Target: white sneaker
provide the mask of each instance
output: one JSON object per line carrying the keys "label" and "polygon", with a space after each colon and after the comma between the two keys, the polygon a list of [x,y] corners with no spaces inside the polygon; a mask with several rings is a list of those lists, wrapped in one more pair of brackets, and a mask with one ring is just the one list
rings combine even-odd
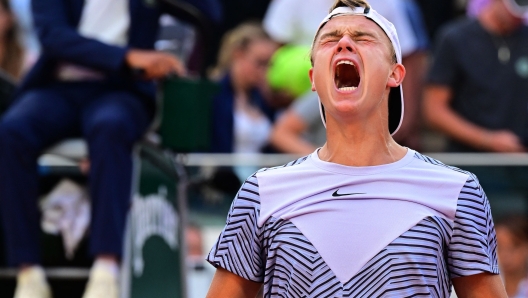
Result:
{"label": "white sneaker", "polygon": [[84,293],[82,298],[119,298],[119,282],[117,276],[108,271],[101,268],[92,268],[88,282]]}
{"label": "white sneaker", "polygon": [[50,287],[46,280],[44,271],[41,267],[37,266],[33,266],[24,269],[19,272],[17,276],[17,284],[15,292],[14,298],[52,298]]}

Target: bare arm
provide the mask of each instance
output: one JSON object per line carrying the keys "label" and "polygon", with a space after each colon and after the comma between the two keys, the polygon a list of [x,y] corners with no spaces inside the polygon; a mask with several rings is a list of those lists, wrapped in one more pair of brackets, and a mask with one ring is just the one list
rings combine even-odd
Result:
{"label": "bare arm", "polygon": [[257,294],[262,284],[247,280],[224,269],[219,266],[214,276],[209,290],[206,298],[223,298],[227,297],[234,298],[254,298]]}
{"label": "bare arm", "polygon": [[271,136],[271,143],[278,149],[286,153],[289,153],[305,155],[312,153],[317,147],[302,139],[302,133],[307,129],[307,125],[303,119],[294,111],[290,109],[283,114],[274,126]]}
{"label": "bare arm", "polygon": [[501,152],[523,152],[525,149],[516,135],[507,130],[491,131],[470,122],[463,118],[452,109],[449,104],[452,98],[452,92],[450,88],[438,85],[433,85],[425,88],[424,97],[424,115],[425,119],[432,127],[437,129],[454,139],[467,144],[475,148],[479,148],[486,151]]}
{"label": "bare arm", "polygon": [[484,273],[480,274],[463,277],[455,278],[452,280],[456,293],[459,298],[506,298],[508,297],[501,279],[499,275],[488,273]]}

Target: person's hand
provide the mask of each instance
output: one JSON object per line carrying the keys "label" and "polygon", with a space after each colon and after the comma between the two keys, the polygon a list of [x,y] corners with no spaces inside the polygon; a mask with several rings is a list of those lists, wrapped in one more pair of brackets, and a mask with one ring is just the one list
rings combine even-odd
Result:
{"label": "person's hand", "polygon": [[186,72],[182,62],[175,56],[171,54],[152,50],[151,51],[145,50],[138,50],[132,49],[127,52],[126,57],[126,62],[131,69],[141,70],[141,74],[144,79],[158,79],[173,75],[183,76]]}
{"label": "person's hand", "polygon": [[510,153],[517,152],[525,152],[526,148],[523,146],[519,137],[510,131],[506,130],[499,130],[497,131],[493,131],[487,132],[485,136],[484,147],[488,150],[494,152]]}

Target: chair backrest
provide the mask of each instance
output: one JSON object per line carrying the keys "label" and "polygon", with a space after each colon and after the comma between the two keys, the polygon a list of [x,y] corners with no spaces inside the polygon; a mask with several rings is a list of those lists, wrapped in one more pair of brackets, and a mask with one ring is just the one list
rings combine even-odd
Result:
{"label": "chair backrest", "polygon": [[197,36],[193,50],[195,55],[192,55],[190,63],[188,66],[191,72],[198,73],[202,76],[206,75],[204,66],[206,49],[210,48],[212,39],[211,32],[213,32],[212,27],[212,21],[199,9],[188,1],[180,0],[157,0],[161,11],[181,21],[188,23],[194,27],[197,32]]}
{"label": "chair backrest", "polygon": [[219,90],[218,84],[204,79],[196,79],[177,78],[168,80],[163,83],[163,95],[161,117],[159,132],[161,137],[161,145],[166,148],[179,152],[201,152],[209,150],[210,146],[211,137],[212,100],[214,96]]}

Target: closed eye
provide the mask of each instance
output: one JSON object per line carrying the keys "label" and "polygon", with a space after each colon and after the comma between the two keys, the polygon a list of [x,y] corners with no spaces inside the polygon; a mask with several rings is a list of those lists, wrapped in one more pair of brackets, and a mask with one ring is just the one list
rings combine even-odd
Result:
{"label": "closed eye", "polygon": [[369,37],[370,36],[360,36],[358,37],[354,37],[354,40],[358,42],[372,42],[376,41],[374,39]]}
{"label": "closed eye", "polygon": [[332,42],[338,42],[339,40],[339,38],[335,37],[328,37],[326,38],[325,38],[321,40],[321,44]]}

